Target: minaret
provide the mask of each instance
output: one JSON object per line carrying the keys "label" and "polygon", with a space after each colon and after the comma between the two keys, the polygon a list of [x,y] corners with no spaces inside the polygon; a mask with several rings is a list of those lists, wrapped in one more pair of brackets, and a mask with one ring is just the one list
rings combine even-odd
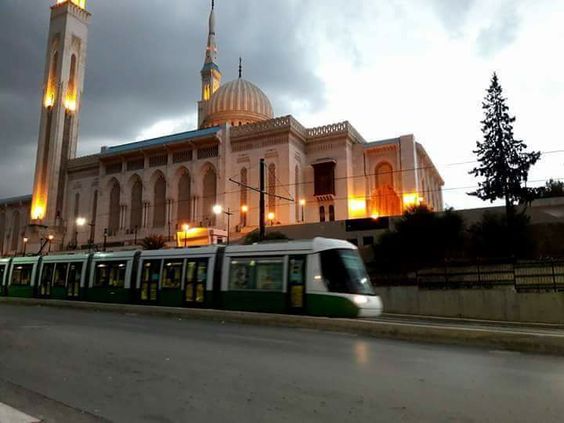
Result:
{"label": "minaret", "polygon": [[37,154],[31,213],[32,223],[53,227],[63,224],[66,177],[66,168],[68,160],[74,158],[76,154],[78,130],[78,118],[84,81],[88,28],[90,13],[85,10],[86,0],[56,0],[56,4],[52,6],[48,38]]}
{"label": "minaret", "polygon": [[212,4],[209,19],[209,31],[204,65],[201,71],[202,85],[201,99],[198,104],[198,126],[201,127],[207,113],[207,103],[213,94],[220,87],[222,75],[216,63],[217,53],[217,48],[215,38],[215,23],[214,0],[212,0]]}

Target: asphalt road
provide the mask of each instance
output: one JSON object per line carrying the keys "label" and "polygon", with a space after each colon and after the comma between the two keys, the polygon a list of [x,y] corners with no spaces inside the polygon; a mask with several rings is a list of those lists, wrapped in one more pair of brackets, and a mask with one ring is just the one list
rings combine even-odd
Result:
{"label": "asphalt road", "polygon": [[0,308],[0,401],[48,422],[332,422],[562,422],[564,413],[564,358],[445,346],[418,344],[307,330],[252,326],[39,307],[14,306],[2,304]]}

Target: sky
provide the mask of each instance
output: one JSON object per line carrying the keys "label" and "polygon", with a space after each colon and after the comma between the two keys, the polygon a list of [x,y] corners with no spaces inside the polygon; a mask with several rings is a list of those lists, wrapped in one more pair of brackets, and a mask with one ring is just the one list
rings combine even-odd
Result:
{"label": "sky", "polygon": [[[512,114],[516,116],[515,135],[533,149],[544,153],[529,175],[530,186],[542,185],[547,178],[564,178],[564,149],[561,122],[564,106],[564,0],[216,0],[218,61],[225,82],[237,77],[238,57],[243,56],[243,77],[258,85],[270,98],[276,117],[291,114],[307,127],[347,120],[370,142],[412,133],[423,144],[444,179],[444,204],[459,209],[489,205],[466,194],[476,187],[477,181],[467,173],[475,164],[474,146],[481,137],[482,102],[493,71],[497,72]],[[120,144],[195,128],[208,19],[210,4],[209,0],[87,0],[87,9],[93,14],[89,31],[86,76],[80,119],[79,156],[99,152],[101,146]],[[0,198],[29,194],[32,186],[41,100],[41,92],[51,0],[0,0],[0,151]]]}

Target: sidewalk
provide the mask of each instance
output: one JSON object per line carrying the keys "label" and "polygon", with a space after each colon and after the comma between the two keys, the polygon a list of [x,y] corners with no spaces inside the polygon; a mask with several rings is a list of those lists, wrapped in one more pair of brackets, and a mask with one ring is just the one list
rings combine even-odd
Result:
{"label": "sidewalk", "polygon": [[386,314],[379,318],[369,320],[365,319],[344,319],[217,310],[180,308],[140,305],[96,303],[54,300],[32,299],[0,297],[0,305],[45,306],[120,313],[149,315],[182,319],[200,319],[232,323],[301,328],[349,333],[355,335],[395,339],[414,342],[437,343],[525,352],[564,355],[564,330],[559,326],[509,324],[505,322],[472,321],[460,319],[444,319],[427,316],[408,316]]}

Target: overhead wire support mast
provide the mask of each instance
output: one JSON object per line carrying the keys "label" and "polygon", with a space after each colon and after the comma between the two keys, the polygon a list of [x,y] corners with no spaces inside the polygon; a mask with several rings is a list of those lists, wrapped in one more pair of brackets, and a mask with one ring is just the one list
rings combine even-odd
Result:
{"label": "overhead wire support mast", "polygon": [[265,193],[272,197],[292,202],[296,201],[292,198],[281,196],[276,194],[266,193],[265,186],[265,177],[264,172],[265,164],[264,159],[260,159],[260,185],[258,189],[254,187],[244,184],[229,177],[229,181],[243,187],[259,193],[260,197],[259,206],[259,240],[263,241],[265,237]]}

